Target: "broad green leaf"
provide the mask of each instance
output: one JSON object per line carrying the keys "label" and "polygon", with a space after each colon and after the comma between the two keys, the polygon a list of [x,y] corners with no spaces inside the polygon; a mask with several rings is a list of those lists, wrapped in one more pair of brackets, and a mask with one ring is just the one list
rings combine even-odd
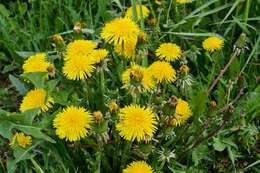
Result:
{"label": "broad green leaf", "polygon": [[30,125],[32,125],[33,121],[35,117],[40,111],[40,109],[38,108],[36,109],[32,109],[22,113],[22,114],[24,117],[24,123]]}
{"label": "broad green leaf", "polygon": [[26,58],[33,55],[38,53],[39,52],[25,51],[16,51],[17,54],[23,58]]}
{"label": "broad green leaf", "polygon": [[37,72],[33,73],[25,73],[21,75],[23,77],[28,80],[29,80],[33,83],[36,88],[44,88],[44,84],[45,80],[49,77],[48,76],[47,72]]}
{"label": "broad green leaf", "polygon": [[34,155],[29,152],[37,145],[35,144],[26,148],[21,148],[20,146],[16,146],[14,149],[14,152],[13,152],[15,159],[16,163],[17,163],[22,160],[26,160],[32,158]]}
{"label": "broad green leaf", "polygon": [[49,92],[52,92],[54,90],[57,85],[59,81],[60,80],[51,80],[47,82],[47,87]]}
{"label": "broad green leaf", "polygon": [[11,64],[12,65],[8,65],[4,66],[4,70],[3,68],[2,73],[7,73],[13,71],[17,68],[16,66]]}
{"label": "broad green leaf", "polygon": [[103,121],[103,122],[96,124],[93,125],[94,129],[97,134],[101,134],[107,131],[108,121]]}
{"label": "broad green leaf", "polygon": [[11,131],[13,127],[13,124],[11,122],[3,120],[1,120],[0,123],[0,135],[5,138],[11,139],[12,134]]}
{"label": "broad green leaf", "polygon": [[225,150],[226,146],[219,138],[214,138],[213,141],[213,145],[214,149],[221,152],[221,151]]}
{"label": "broad green leaf", "polygon": [[55,140],[54,140],[45,134],[41,131],[42,129],[38,127],[31,126],[25,125],[15,124],[14,127],[15,128],[22,131],[28,135],[30,135],[36,138],[45,140],[52,143],[55,143]]}
{"label": "broad green leaf", "polygon": [[0,14],[1,14],[5,17],[9,17],[10,15],[10,11],[7,9],[6,8],[3,4],[0,4]]}
{"label": "broad green leaf", "polygon": [[22,82],[17,78],[12,75],[9,75],[9,78],[13,86],[15,86],[15,87],[19,93],[19,94],[23,96],[24,95],[26,94],[27,90],[27,89],[24,84],[23,82]]}
{"label": "broad green leaf", "polygon": [[227,147],[229,157],[232,162],[233,166],[235,166],[235,156],[231,148],[232,147]]}
{"label": "broad green leaf", "polygon": [[192,108],[193,116],[197,118],[201,116],[204,112],[207,107],[208,98],[206,93],[206,89],[201,89],[201,91],[196,91],[196,94],[194,90],[193,92],[193,95],[191,99],[191,104]]}
{"label": "broad green leaf", "polygon": [[15,171],[17,166],[16,165],[16,161],[11,159],[8,159],[7,162],[7,169],[8,173],[14,173]]}
{"label": "broad green leaf", "polygon": [[70,91],[68,90],[64,90],[66,91],[62,91],[53,93],[54,101],[56,103],[66,106],[68,103],[68,96],[70,95]]}
{"label": "broad green leaf", "polygon": [[204,156],[207,156],[208,152],[208,147],[206,145],[202,145],[197,147],[192,151],[192,160],[194,163],[196,167],[202,159],[206,157]]}

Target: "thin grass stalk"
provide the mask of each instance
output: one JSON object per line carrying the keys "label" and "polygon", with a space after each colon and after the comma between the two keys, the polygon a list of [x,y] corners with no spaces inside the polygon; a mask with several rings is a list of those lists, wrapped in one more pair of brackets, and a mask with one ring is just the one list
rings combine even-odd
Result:
{"label": "thin grass stalk", "polygon": [[[172,5],[173,0],[171,0],[170,3],[169,7],[167,11],[166,22],[167,27],[168,26],[169,16]],[[176,13],[175,12],[175,14],[176,14]]]}
{"label": "thin grass stalk", "polygon": [[142,31],[146,30],[145,29],[144,20],[142,8],[142,0],[137,1],[139,2],[140,11],[140,15],[141,19],[140,22]]}
{"label": "thin grass stalk", "polygon": [[[141,21],[140,22],[141,26],[141,30],[144,31],[145,31],[145,27],[143,14],[142,7],[142,0],[139,0],[140,11]],[[148,65],[148,60],[147,55],[143,55],[143,57],[141,57],[142,61],[142,66],[147,67]]]}
{"label": "thin grass stalk", "polygon": [[136,0],[131,0],[133,13],[133,17],[132,15],[134,21],[138,20],[137,19],[137,15],[136,6]]}
{"label": "thin grass stalk", "polygon": [[244,23],[247,24],[249,14],[252,1],[253,0],[247,0],[246,4],[246,8],[244,14]]}
{"label": "thin grass stalk", "polygon": [[105,107],[105,79],[104,70],[101,66],[100,71],[100,89],[101,99],[100,97],[101,101],[101,110],[104,111]]}

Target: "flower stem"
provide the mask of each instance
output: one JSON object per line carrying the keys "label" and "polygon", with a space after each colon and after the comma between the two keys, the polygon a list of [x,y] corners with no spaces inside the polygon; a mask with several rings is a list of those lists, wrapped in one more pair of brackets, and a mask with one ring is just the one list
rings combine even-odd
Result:
{"label": "flower stem", "polygon": [[101,67],[100,70],[100,96],[101,102],[100,100],[101,104],[100,102],[101,108],[101,110],[104,111],[105,107],[105,97],[104,99],[105,95],[105,77],[103,67]]}
{"label": "flower stem", "polygon": [[247,23],[250,9],[252,0],[247,0],[246,5],[246,7],[244,15],[244,19],[245,25]]}
{"label": "flower stem", "polygon": [[134,21],[138,20],[137,19],[136,5],[136,0],[131,0],[133,12],[133,16],[132,16]]}

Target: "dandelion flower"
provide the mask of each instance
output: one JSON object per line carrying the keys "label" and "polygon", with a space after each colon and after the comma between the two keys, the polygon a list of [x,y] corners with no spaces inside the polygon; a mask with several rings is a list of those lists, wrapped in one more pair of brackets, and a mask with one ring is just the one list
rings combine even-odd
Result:
{"label": "dandelion flower", "polygon": [[28,110],[37,108],[41,108],[42,111],[45,112],[50,108],[51,108],[53,103],[54,103],[54,99],[51,97],[49,95],[47,99],[47,92],[43,89],[35,89],[30,91],[24,97],[20,106],[20,111],[23,112],[24,112]]}
{"label": "dandelion flower", "polygon": [[107,57],[109,52],[105,49],[96,49],[98,50],[93,50],[91,54],[89,56],[94,59],[96,63],[100,63],[102,61]]}
{"label": "dandelion flower", "polygon": [[154,173],[154,172],[151,166],[149,165],[144,161],[135,161],[131,163],[127,166],[127,168],[123,170],[123,173]]}
{"label": "dandelion flower", "polygon": [[182,52],[181,48],[177,45],[172,43],[164,43],[159,46],[159,47],[156,51],[156,56],[161,60],[170,61],[168,62],[173,61],[180,59],[182,56]]}
{"label": "dandelion flower", "polygon": [[79,107],[70,106],[66,108],[61,112],[57,114],[53,124],[56,129],[56,133],[59,137],[59,138],[67,140],[72,142],[73,141],[77,141],[87,136],[91,127],[91,123],[93,122],[93,118],[90,112],[86,111],[83,107]]}
{"label": "dandelion flower", "polygon": [[222,38],[216,37],[210,37],[206,39],[205,39],[202,44],[203,48],[208,51],[212,53],[213,52],[217,50],[223,49],[222,48],[224,44],[224,40]]}
{"label": "dandelion flower", "polygon": [[66,61],[63,67],[63,72],[66,77],[71,80],[82,80],[87,78],[91,76],[95,68],[94,64],[96,63],[95,59],[88,57],[90,58],[78,56],[74,56],[74,57]]}
{"label": "dandelion flower", "polygon": [[191,3],[193,1],[191,0],[176,0],[176,3],[181,4]]}
{"label": "dandelion flower", "polygon": [[106,24],[105,25],[103,29],[102,28],[101,36],[105,41],[111,44],[114,44],[116,52],[118,53],[118,52],[122,54],[124,53],[129,56],[127,57],[132,57],[135,52],[135,49],[140,31],[139,27],[138,26],[135,22],[128,18],[117,18],[112,21]]}
{"label": "dandelion flower", "polygon": [[126,86],[128,86],[132,83],[130,82],[135,82],[142,85],[144,89],[146,89],[148,91],[154,88],[155,87],[155,83],[151,74],[148,70],[143,67],[135,64],[130,67],[130,68],[123,72],[122,77],[123,84]]}
{"label": "dandelion flower", "polygon": [[29,57],[25,62],[23,65],[23,69],[24,73],[37,72],[47,72],[47,68],[52,65],[46,60],[46,54],[42,53],[40,53]]}
{"label": "dandelion flower", "polygon": [[75,40],[67,45],[66,51],[65,60],[74,59],[72,58],[77,57],[86,58],[97,46],[98,45],[94,42],[90,40]]}
{"label": "dandelion flower", "polygon": [[167,62],[155,61],[153,64],[152,63],[148,69],[149,71],[155,79],[156,81],[156,83],[166,82],[169,83],[174,82],[176,79],[176,72],[173,68],[170,63]]}
{"label": "dandelion flower", "polygon": [[[137,17],[136,15],[138,21],[141,20],[141,8],[142,10],[142,14],[144,19],[146,19],[149,15],[150,11],[149,10],[146,6],[142,5],[143,6],[137,5],[136,6],[136,13]],[[129,7],[126,12],[125,17],[132,19],[133,19],[134,14],[133,13],[133,7]]]}
{"label": "dandelion flower", "polygon": [[185,123],[192,115],[192,113],[190,108],[188,102],[185,101],[181,99],[178,99],[175,111],[175,115],[171,122],[174,126],[179,126]]}
{"label": "dandelion flower", "polygon": [[18,133],[20,132],[16,132],[11,141],[11,144],[9,144],[13,147],[14,147],[16,142],[18,143],[18,145],[24,148],[26,148],[26,147],[31,145],[32,143],[32,141],[31,136],[28,136],[26,135],[22,132]]}
{"label": "dandelion flower", "polygon": [[125,107],[121,109],[119,114],[120,120],[120,121],[116,126],[116,127],[119,132],[120,136],[127,140],[132,141],[136,140],[139,141],[144,140],[148,137],[152,137],[155,132],[157,128],[156,125],[157,123],[155,115],[151,109],[149,108],[141,107],[138,105],[131,105]]}

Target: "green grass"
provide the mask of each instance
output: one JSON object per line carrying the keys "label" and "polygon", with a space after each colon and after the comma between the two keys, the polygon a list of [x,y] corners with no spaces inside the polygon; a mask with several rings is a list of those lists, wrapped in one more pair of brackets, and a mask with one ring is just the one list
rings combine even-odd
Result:
{"label": "green grass", "polygon": [[[260,75],[259,63],[260,49],[260,0],[196,0],[190,4],[182,5],[176,4],[174,0],[167,0],[160,6],[156,5],[153,0],[134,0],[130,1],[116,0],[32,0],[28,1],[14,0],[0,3],[0,146],[0,172],[23,172],[27,173],[34,172],[40,173],[47,172],[53,173],[60,172],[91,172],[95,173],[120,172],[133,160],[146,160],[158,173],[183,172],[260,172],[259,165],[259,155]],[[125,142],[114,130],[114,125],[117,120],[108,111],[108,104],[110,100],[116,100],[123,106],[132,102],[132,98],[121,86],[120,76],[130,63],[120,59],[109,45],[104,43],[100,37],[100,32],[105,23],[122,15],[131,4],[144,4],[152,11],[148,20],[153,18],[157,21],[155,25],[149,25],[147,21],[141,20],[138,25],[148,34],[147,44],[143,45],[138,49],[148,52],[143,60],[142,65],[146,66],[155,60],[154,52],[161,42],[174,42],[181,46],[184,51],[185,61],[190,68],[190,74],[193,81],[192,87],[180,88],[175,85],[161,85],[161,96],[144,94],[139,98],[140,104],[153,106],[156,111],[171,114],[166,103],[171,95],[185,99],[190,103],[193,113],[192,119],[185,125],[174,129],[161,125],[156,134],[155,141],[148,143]],[[72,31],[76,22],[83,22],[87,31],[79,37],[100,42],[99,46],[107,48],[110,52],[111,60],[107,63],[108,69],[85,82],[74,82],[68,81],[62,76],[60,59],[63,57],[61,51],[55,48],[51,36],[60,33],[64,38],[66,45],[78,36]],[[21,75],[23,62],[30,55],[38,52],[47,52],[51,61],[56,63],[56,78],[47,82],[41,81],[44,87],[48,86],[49,91],[54,96],[56,103],[53,110],[42,115],[38,116],[32,111],[24,114],[19,113],[19,106],[23,96],[34,84],[28,84]],[[90,137],[79,142],[69,143],[59,139],[55,134],[52,125],[52,121],[61,108],[69,104],[73,104],[87,107],[91,111],[101,110],[107,119],[100,125],[96,125],[94,132]],[[17,130],[23,131],[32,136],[34,140],[33,145],[25,149],[18,148],[12,149],[9,145],[11,135]],[[225,46],[221,51],[211,54],[204,51],[201,44],[204,39],[216,35],[222,37],[225,41]],[[216,77],[228,62],[232,56],[236,57],[211,93],[207,96],[207,91]],[[163,148],[168,151],[173,151],[176,157],[169,162],[165,161],[160,161],[158,152]],[[106,132],[110,135],[111,143],[105,144],[100,138]],[[33,115],[32,123],[24,123],[24,117]],[[234,54],[234,45],[242,51],[239,55]],[[42,80],[38,73],[29,79]],[[246,34],[246,39],[239,39],[242,33]],[[181,65],[174,62],[173,67],[177,69]],[[212,100],[217,103],[216,107],[212,106]]]}

